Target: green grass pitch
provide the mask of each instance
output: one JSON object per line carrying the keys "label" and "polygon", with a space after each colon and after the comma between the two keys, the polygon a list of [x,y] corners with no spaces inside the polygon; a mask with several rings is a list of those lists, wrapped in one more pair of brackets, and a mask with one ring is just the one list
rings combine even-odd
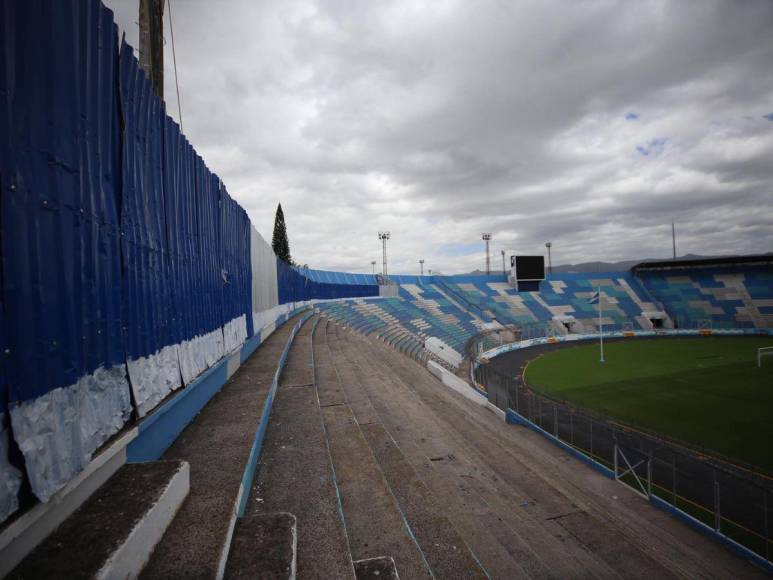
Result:
{"label": "green grass pitch", "polygon": [[530,387],[579,406],[596,411],[629,424],[656,431],[729,457],[773,472],[773,356],[762,358],[762,369],[757,367],[757,347],[773,346],[773,337],[697,337],[665,339],[634,339],[604,344],[606,363],[599,362],[599,343],[594,342],[554,351],[529,362],[524,379]]}

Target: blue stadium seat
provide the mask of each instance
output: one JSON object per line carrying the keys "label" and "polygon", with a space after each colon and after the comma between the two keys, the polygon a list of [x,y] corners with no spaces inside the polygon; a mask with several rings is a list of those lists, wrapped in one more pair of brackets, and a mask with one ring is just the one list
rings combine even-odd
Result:
{"label": "blue stadium seat", "polygon": [[661,302],[679,327],[692,328],[709,325],[714,328],[763,328],[773,326],[773,270],[764,266],[715,266],[695,268],[641,269],[637,274],[645,289]]}

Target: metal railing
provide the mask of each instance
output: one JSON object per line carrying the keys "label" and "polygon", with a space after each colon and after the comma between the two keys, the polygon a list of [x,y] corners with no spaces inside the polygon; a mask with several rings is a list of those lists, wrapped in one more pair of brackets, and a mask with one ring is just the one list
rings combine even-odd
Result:
{"label": "metal railing", "polygon": [[471,372],[472,379],[486,390],[490,402],[506,412],[510,408],[520,419],[581,453],[592,463],[652,502],[670,510],[678,510],[680,516],[701,524],[755,554],[770,566],[773,553],[773,540],[770,527],[773,523],[773,479],[769,476],[669,439],[573,406],[540,393],[523,384],[520,377],[509,377],[489,365],[474,363]]}

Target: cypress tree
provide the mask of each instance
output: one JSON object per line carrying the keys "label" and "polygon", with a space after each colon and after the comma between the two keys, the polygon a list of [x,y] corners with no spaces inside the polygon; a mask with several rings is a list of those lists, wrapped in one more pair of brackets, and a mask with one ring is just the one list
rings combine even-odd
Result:
{"label": "cypress tree", "polygon": [[286,227],[283,211],[280,203],[277,208],[275,217],[275,221],[272,242],[272,247],[275,254],[284,261],[289,264],[293,264],[289,248],[289,244],[287,236]]}

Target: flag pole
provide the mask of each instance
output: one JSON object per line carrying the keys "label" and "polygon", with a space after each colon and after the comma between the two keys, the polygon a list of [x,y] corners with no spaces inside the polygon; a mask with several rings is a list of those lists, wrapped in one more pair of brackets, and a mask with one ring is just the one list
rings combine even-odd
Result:
{"label": "flag pole", "polygon": [[599,314],[599,327],[600,349],[600,362],[605,362],[604,358],[603,339],[602,309],[601,308],[601,300],[600,285],[597,290],[598,294]]}

